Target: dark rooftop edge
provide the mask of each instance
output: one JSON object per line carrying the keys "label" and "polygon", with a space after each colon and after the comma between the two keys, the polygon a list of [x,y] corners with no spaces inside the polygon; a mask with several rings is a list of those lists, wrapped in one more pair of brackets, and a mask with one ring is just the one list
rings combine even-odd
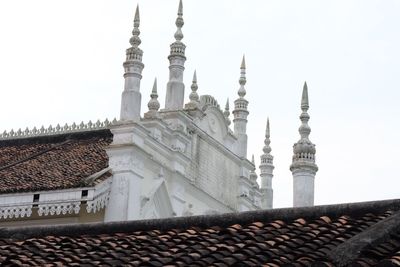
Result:
{"label": "dark rooftop edge", "polygon": [[100,130],[95,130],[76,132],[63,133],[51,135],[37,136],[33,136],[21,138],[9,139],[0,140],[0,147],[12,145],[24,145],[37,143],[41,144],[43,143],[58,142],[62,142],[69,139],[75,140],[76,139],[88,139],[94,137],[112,137],[112,132],[108,129],[98,129]]}
{"label": "dark rooftop edge", "polygon": [[266,223],[276,220],[291,221],[299,218],[308,219],[316,219],[322,216],[334,217],[338,217],[343,215],[358,216],[368,213],[377,213],[388,210],[396,211],[400,209],[400,199],[387,200],[353,203],[315,206],[313,207],[283,208],[268,210],[251,211],[213,215],[206,215],[182,217],[118,222],[80,224],[70,225],[42,226],[20,227],[11,228],[11,227],[0,228],[0,238],[6,239],[21,240],[38,237],[49,236],[69,236],[92,235],[121,233],[152,230],[156,229],[160,230],[179,229],[183,229],[193,227],[201,227],[205,228],[215,226],[229,226],[235,224],[240,224],[244,225],[258,221]]}

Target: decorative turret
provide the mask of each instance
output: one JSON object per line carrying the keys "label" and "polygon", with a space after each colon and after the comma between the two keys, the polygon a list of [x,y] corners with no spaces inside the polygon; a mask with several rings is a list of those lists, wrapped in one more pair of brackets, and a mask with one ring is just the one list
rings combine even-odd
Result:
{"label": "decorative turret", "polygon": [[260,168],[261,186],[262,198],[261,205],[263,209],[272,209],[273,205],[273,195],[272,182],[274,166],[273,163],[273,156],[269,153],[271,152],[270,141],[270,128],[269,119],[268,117],[267,122],[265,136],[263,151],[264,152],[261,156],[261,163],[259,167]]}
{"label": "decorative turret", "polygon": [[124,74],[125,82],[124,90],[122,94],[121,108],[120,119],[123,121],[139,121],[140,119],[141,96],[140,89],[140,84],[142,76],[142,71],[144,67],[142,60],[143,51],[138,47],[141,43],[141,39],[139,38],[140,32],[139,28],[140,22],[139,11],[139,7],[137,6],[134,19],[134,28],[132,32],[132,36],[130,40],[131,47],[126,50],[126,60],[123,64],[125,72]]}
{"label": "decorative turret", "polygon": [[178,12],[178,16],[176,20],[177,31],[174,36],[176,41],[170,45],[170,54],[168,58],[170,62],[169,71],[169,80],[167,84],[167,89],[165,105],[165,109],[172,110],[177,110],[183,108],[184,98],[184,85],[183,80],[184,64],[186,60],[185,53],[186,45],[180,41],[184,38],[181,29],[184,24],[183,17],[183,9],[182,0],[180,0],[179,5]]}
{"label": "decorative turret", "polygon": [[145,118],[153,118],[157,117],[158,111],[160,107],[160,104],[158,100],[157,85],[157,78],[155,78],[152,91],[150,95],[150,100],[148,103],[149,112],[145,113]]}
{"label": "decorative turret", "polygon": [[311,129],[308,124],[310,117],[307,112],[309,108],[308,93],[308,87],[305,81],[302,94],[301,106],[302,112],[300,116],[301,124],[299,131],[301,138],[293,147],[293,156],[292,163],[290,167],[293,177],[293,203],[294,207],[305,206],[314,206],[314,178],[318,168],[315,162],[315,155],[316,151],[315,146],[309,139],[309,136]]}
{"label": "decorative turret", "polygon": [[246,83],[246,74],[245,57],[243,56],[242,62],[240,67],[241,73],[239,81],[240,87],[238,91],[239,98],[234,101],[235,107],[232,113],[233,113],[234,117],[233,121],[234,125],[234,134],[237,136],[238,140],[237,152],[238,156],[245,158],[247,157],[247,136],[246,131],[247,121],[247,117],[249,113],[247,109],[248,101],[243,97],[247,94],[244,86]]}
{"label": "decorative turret", "polygon": [[228,126],[231,124],[231,121],[229,117],[230,116],[229,103],[229,98],[228,98],[226,103],[224,112],[223,112],[225,119],[226,122]]}
{"label": "decorative turret", "polygon": [[192,83],[191,88],[192,91],[189,96],[190,102],[187,104],[185,106],[186,109],[193,109],[198,108],[200,104],[199,97],[198,92],[197,94],[198,87],[197,82],[197,78],[196,71],[194,71]]}

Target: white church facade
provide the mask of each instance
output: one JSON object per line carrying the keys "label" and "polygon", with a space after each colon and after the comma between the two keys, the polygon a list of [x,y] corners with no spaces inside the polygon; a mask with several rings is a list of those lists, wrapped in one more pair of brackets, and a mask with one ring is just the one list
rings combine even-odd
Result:
{"label": "white church facade", "polygon": [[[119,119],[44,128],[5,132],[0,135],[0,226],[120,221],[222,213],[273,208],[273,191],[272,184],[274,165],[271,153],[270,126],[267,120],[264,144],[258,178],[253,160],[248,160],[246,124],[251,106],[246,99],[246,66],[244,56],[240,66],[238,94],[231,111],[229,102],[222,108],[212,95],[199,95],[196,73],[193,74],[192,84],[184,86],[183,79],[186,57],[182,29],[184,24],[182,2],[180,0],[176,22],[175,40],[170,46],[169,65],[169,80],[166,86],[165,106],[161,107],[158,97],[158,85],[155,79],[146,112],[141,111],[141,104],[146,98],[142,96],[140,85],[144,66],[143,52],[140,48],[140,20],[138,7],[136,11],[130,46],[126,51],[126,60],[123,64],[125,84],[122,93]],[[314,179],[318,168],[315,162],[315,146],[310,140],[308,87],[304,84],[301,106],[300,140],[293,146],[293,157],[290,169],[293,175],[293,206],[312,206],[314,202]],[[184,98],[185,89],[191,91],[189,99]]]}

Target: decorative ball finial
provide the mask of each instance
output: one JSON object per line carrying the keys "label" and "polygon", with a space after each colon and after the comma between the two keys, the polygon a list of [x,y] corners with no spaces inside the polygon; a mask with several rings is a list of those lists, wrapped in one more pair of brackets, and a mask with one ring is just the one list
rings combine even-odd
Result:
{"label": "decorative ball finial", "polygon": [[268,155],[271,151],[270,142],[271,144],[270,137],[270,131],[269,118],[267,118],[267,123],[265,135],[265,139],[264,141],[265,147],[264,145],[263,150],[264,154]]}
{"label": "decorative ball finial", "polygon": [[139,6],[137,5],[134,18],[134,28],[132,32],[132,36],[133,35],[130,40],[130,45],[131,43],[132,47],[137,48],[141,44],[141,40],[139,36],[140,34],[139,25],[140,27],[140,19],[139,10]]}
{"label": "decorative ball finial", "polygon": [[238,95],[242,98],[246,95],[246,91],[244,87],[244,86],[246,83],[246,72],[245,59],[245,55],[243,55],[242,61],[240,69],[241,70],[240,74],[240,78],[239,81],[240,87],[238,91]]}
{"label": "decorative ball finial", "polygon": [[149,111],[156,112],[159,110],[160,106],[160,104],[158,100],[157,85],[157,78],[155,78],[151,95],[150,96],[151,98],[148,104]]}
{"label": "decorative ball finial", "polygon": [[178,10],[177,16],[178,14],[178,16],[175,23],[177,27],[177,30],[174,36],[176,40],[180,42],[183,38],[184,37],[182,32],[181,29],[184,24],[183,15],[183,7],[182,0],[180,0]]}
{"label": "decorative ball finial", "polygon": [[132,47],[127,49],[126,52],[126,60],[129,61],[133,60],[142,62],[142,59],[143,52],[139,47],[140,43],[141,45],[141,40],[139,36],[140,35],[140,31],[139,29],[140,23],[139,6],[137,5],[134,18],[134,27],[132,31],[132,36],[129,41]]}
{"label": "decorative ball finial", "polygon": [[225,120],[228,126],[231,124],[231,121],[229,117],[230,116],[229,99],[228,97],[225,107],[225,109],[223,113],[223,114],[225,118]]}

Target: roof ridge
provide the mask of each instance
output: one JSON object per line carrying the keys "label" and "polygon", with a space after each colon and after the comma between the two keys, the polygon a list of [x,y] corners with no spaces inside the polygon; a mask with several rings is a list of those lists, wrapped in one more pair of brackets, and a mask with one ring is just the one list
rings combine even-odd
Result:
{"label": "roof ridge", "polygon": [[23,132],[20,127],[16,132],[12,128],[9,132],[5,131],[0,135],[0,141],[3,140],[18,139],[42,136],[60,135],[60,134],[80,132],[91,131],[96,130],[107,129],[118,121],[114,118],[111,122],[107,118],[103,121],[98,120],[94,123],[90,120],[86,123],[82,122],[79,124],[73,123],[69,125],[66,123],[63,127],[58,124],[54,127],[51,125],[46,128],[43,126],[39,129],[34,126],[31,130],[27,127]]}
{"label": "roof ridge", "polygon": [[68,139],[60,143],[54,144],[50,147],[41,151],[31,154],[31,155],[16,161],[8,164],[4,166],[0,166],[0,171],[9,168],[27,161],[39,156],[50,151],[54,149],[70,142],[72,140]]}
{"label": "roof ridge", "polygon": [[301,218],[306,219],[315,219],[323,216],[334,217],[338,217],[344,215],[360,216],[366,213],[373,212],[382,212],[382,209],[397,211],[400,210],[400,199],[387,200],[328,205],[309,207],[285,208],[220,214],[216,215],[204,215],[184,217],[179,217],[119,222],[93,223],[69,225],[43,226],[35,226],[16,228],[0,228],[0,238],[19,240],[36,237],[55,235],[60,235],[67,236],[109,234],[140,231],[153,230],[183,229],[196,226],[198,227],[227,226],[235,224],[249,224],[257,221],[266,222],[272,222],[275,220],[284,220],[289,221]]}
{"label": "roof ridge", "polygon": [[378,222],[374,224],[365,230],[347,240],[343,243],[331,250],[328,254],[329,258],[338,266],[347,266],[351,261],[355,260],[364,249],[369,246],[375,246],[385,240],[394,232],[400,230],[400,211],[399,211]]}

